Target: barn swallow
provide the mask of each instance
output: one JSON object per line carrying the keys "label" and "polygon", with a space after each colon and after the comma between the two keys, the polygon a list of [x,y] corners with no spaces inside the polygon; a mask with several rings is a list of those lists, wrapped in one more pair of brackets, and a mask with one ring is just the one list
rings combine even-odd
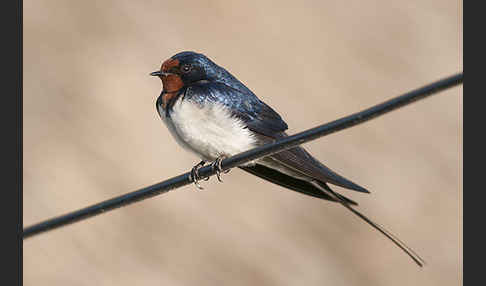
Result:
{"label": "barn swallow", "polygon": [[[256,147],[275,141],[287,136],[288,125],[277,112],[261,100],[248,88],[225,69],[219,66],[203,54],[187,51],[176,54],[163,62],[160,69],[149,74],[161,78],[163,89],[156,101],[156,110],[177,142],[184,148],[196,154],[203,160],[191,169],[191,176],[193,181],[200,189],[198,169],[208,162],[216,169],[218,179],[221,180],[221,160]],[[329,184],[364,193],[370,193],[366,189],[341,176],[327,167],[312,156],[303,148],[299,146],[238,166],[244,171],[281,186],[300,193],[341,204],[387,237],[410,256],[421,267],[424,261],[411,249],[381,226],[373,222],[353,208],[357,203],[332,190]]]}

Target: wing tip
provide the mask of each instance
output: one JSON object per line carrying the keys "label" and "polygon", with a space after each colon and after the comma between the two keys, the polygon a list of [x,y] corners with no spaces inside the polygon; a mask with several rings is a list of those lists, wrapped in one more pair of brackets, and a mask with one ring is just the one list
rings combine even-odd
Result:
{"label": "wing tip", "polygon": [[343,182],[336,182],[331,181],[327,182],[327,183],[345,188],[359,192],[364,193],[371,194],[371,192],[367,189],[356,184],[348,180],[347,180]]}
{"label": "wing tip", "polygon": [[371,192],[368,190],[358,185],[355,185],[357,186],[353,189],[359,192],[370,194]]}

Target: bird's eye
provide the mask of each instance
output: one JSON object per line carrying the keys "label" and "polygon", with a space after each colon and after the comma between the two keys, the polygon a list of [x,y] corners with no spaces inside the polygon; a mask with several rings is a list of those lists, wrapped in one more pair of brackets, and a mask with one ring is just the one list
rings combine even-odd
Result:
{"label": "bird's eye", "polygon": [[191,69],[191,65],[187,64],[186,64],[181,67],[183,68],[181,68],[184,73],[186,73],[190,71]]}

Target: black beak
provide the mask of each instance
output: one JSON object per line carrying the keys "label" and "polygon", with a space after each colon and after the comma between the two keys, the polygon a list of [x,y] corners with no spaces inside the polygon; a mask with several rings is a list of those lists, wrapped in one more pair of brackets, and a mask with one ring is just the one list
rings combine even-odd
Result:
{"label": "black beak", "polygon": [[160,71],[156,71],[149,74],[152,76],[160,76],[164,74]]}

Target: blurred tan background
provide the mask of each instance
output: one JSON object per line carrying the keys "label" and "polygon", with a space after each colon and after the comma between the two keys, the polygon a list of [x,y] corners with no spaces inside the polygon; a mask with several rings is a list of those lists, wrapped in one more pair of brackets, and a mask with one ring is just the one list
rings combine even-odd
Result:
{"label": "blurred tan background", "polygon": [[[79,1],[25,0],[24,5],[24,227],[29,225],[163,180],[187,171],[200,160],[177,146],[155,111],[155,101],[161,90],[160,80],[148,76],[167,58],[183,50],[202,52],[235,75],[263,100],[280,112],[294,133],[360,110],[430,82],[462,70],[462,2],[448,0],[366,1]],[[372,191],[370,195],[335,188],[360,203],[359,209],[402,239],[425,259],[429,265],[421,269],[387,239],[339,205],[304,196],[258,179],[236,169],[225,176],[222,184],[213,179],[203,183],[206,190],[198,193],[190,186],[29,239],[24,242],[24,285],[442,285],[460,285],[462,274],[462,88],[457,87],[365,124],[306,144],[307,149],[329,167]]]}

